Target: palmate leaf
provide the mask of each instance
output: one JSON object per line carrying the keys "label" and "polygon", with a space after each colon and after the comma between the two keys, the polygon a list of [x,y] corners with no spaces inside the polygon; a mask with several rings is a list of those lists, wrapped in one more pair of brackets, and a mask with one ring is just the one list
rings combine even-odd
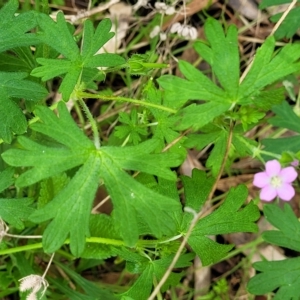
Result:
{"label": "palmate leaf", "polygon": [[39,41],[34,33],[28,32],[37,25],[36,18],[36,12],[34,11],[23,12],[22,14],[15,15],[19,5],[19,2],[16,0],[10,0],[0,11],[0,28],[3,30],[0,30],[0,38],[1,42],[0,47],[0,52],[17,47],[25,46],[34,45],[39,43]]}
{"label": "palmate leaf", "polygon": [[[299,28],[300,26],[299,15],[300,11],[299,7],[294,7],[284,19],[282,23],[276,31],[275,34],[276,39],[280,39],[284,37],[289,38],[291,38],[296,32]],[[261,9],[272,6],[284,4],[292,2],[292,0],[264,0],[260,2],[259,7]],[[283,13],[279,13],[271,17],[271,21],[276,22],[279,20]]]}
{"label": "palmate leaf", "polygon": [[300,125],[299,123],[300,119],[298,115],[296,115],[291,106],[285,101],[279,105],[273,106],[272,110],[275,114],[275,116],[269,119],[268,122],[274,126],[284,128],[300,133]]}
{"label": "palmate leaf", "polygon": [[0,131],[0,136],[6,143],[10,143],[12,139],[13,133],[17,134],[21,134],[25,132],[27,128],[27,122],[25,117],[22,111],[19,107],[16,100],[21,98],[33,102],[37,102],[43,100],[48,93],[46,89],[42,86],[34,82],[24,79],[27,77],[27,73],[0,72],[0,79],[1,83],[0,90],[0,116],[1,120]]}
{"label": "palmate leaf", "polygon": [[[156,260],[144,263],[144,269],[142,273],[139,277],[126,293],[122,293],[122,299],[128,299],[125,297],[129,297],[133,299],[147,299],[150,294],[154,278],[157,283],[161,279],[171,263],[174,256],[172,255]],[[182,268],[187,267],[191,265],[190,261],[194,258],[194,254],[190,253],[181,255],[174,268]],[[171,273],[168,279],[163,286],[162,291],[167,290],[170,286],[174,286],[179,283],[180,280],[183,275],[182,273],[177,274]]]}
{"label": "palmate leaf", "polygon": [[[176,226],[171,216],[173,212],[180,212],[181,206],[179,202],[151,191],[128,175],[123,169],[140,171],[153,174],[173,181],[177,178],[168,168],[180,164],[182,157],[174,154],[148,154],[157,147],[157,140],[151,140],[137,146],[120,148],[116,147],[102,147],[99,151],[95,148],[92,142],[85,136],[72,119],[64,103],[60,102],[57,107],[58,116],[48,108],[40,107],[36,110],[36,114],[42,121],[32,125],[32,129],[55,140],[54,146],[46,146],[33,141],[25,137],[19,137],[19,149],[11,149],[2,154],[4,161],[13,166],[33,167],[20,175],[16,181],[16,185],[21,187],[29,185],[76,167],[79,168],[73,178],[68,182],[64,188],[55,195],[53,200],[31,215],[30,219],[38,223],[53,219],[46,229],[43,236],[43,245],[46,252],[54,252],[70,237],[71,252],[77,257],[83,252],[86,237],[90,236],[89,227],[89,218],[92,204],[99,180],[102,179],[112,199],[114,206],[114,221],[126,245],[134,246],[138,239],[139,233],[138,227],[141,222],[147,225],[148,233],[159,238],[163,235],[173,234],[176,230]],[[152,167],[156,165],[161,167]]]}
{"label": "palmate leaf", "polygon": [[[242,209],[240,209],[247,196],[247,188],[243,184],[234,189],[231,189],[223,204],[212,213],[199,220],[187,242],[200,258],[204,266],[217,262],[221,259],[232,249],[233,245],[221,245],[209,238],[210,235],[225,234],[235,232],[257,232],[257,225],[254,223],[260,216],[258,208],[251,202]],[[186,206],[190,207],[196,211],[200,211],[202,205],[206,199],[213,183],[211,180],[206,178],[204,173],[195,169],[191,178],[187,177],[183,177],[183,181],[186,199]],[[184,214],[181,232],[188,230],[189,222],[193,216],[189,213]],[[200,187],[203,187],[200,193]]]}
{"label": "palmate leaf", "polygon": [[255,295],[262,295],[275,290],[278,289],[275,295],[272,299],[277,300],[290,300],[299,299],[300,295],[299,285],[300,283],[300,258],[299,257],[295,258],[290,258],[285,260],[279,261],[269,261],[257,262],[253,264],[254,268],[261,273],[251,278],[247,286],[247,290],[251,293]]}
{"label": "palmate leaf", "polygon": [[[275,114],[276,115],[267,121],[274,126],[284,128],[300,133],[299,118],[288,103],[284,101],[282,104],[274,106],[272,109]],[[265,146],[264,151],[269,152],[280,154],[284,152],[291,152],[298,153],[300,146],[300,139],[299,134],[295,136],[287,137],[276,139],[265,139],[261,142]]]}
{"label": "palmate leaf", "polygon": [[300,64],[298,60],[300,56],[300,44],[289,44],[285,46],[274,56],[275,40],[273,36],[269,37],[257,51],[251,68],[242,83],[239,89],[239,103],[242,104],[254,103],[250,96],[257,95],[260,90],[284,77],[297,71],[300,69]]}
{"label": "palmate leaf", "polygon": [[[255,295],[261,295],[278,289],[273,299],[283,300],[298,299],[300,296],[299,288],[300,280],[300,258],[291,258],[280,261],[266,261],[254,263],[255,270],[262,272],[250,279],[247,287],[248,291]],[[264,240],[270,243],[298,251],[300,250],[300,234],[299,236],[300,225],[299,221],[289,205],[285,204],[284,209],[281,209],[277,206],[272,204],[264,206],[264,215],[269,222],[279,230],[264,231],[263,236]]]}
{"label": "palmate leaf", "polygon": [[270,36],[258,50],[250,69],[243,81],[239,84],[239,58],[237,38],[237,31],[235,27],[230,26],[225,34],[221,26],[217,20],[209,19],[205,25],[205,33],[209,42],[209,46],[202,42],[195,42],[195,48],[201,57],[209,63],[220,84],[220,87],[214,83],[205,75],[187,62],[179,61],[179,69],[186,79],[179,78],[171,75],[167,75],[161,76],[158,80],[159,84],[164,90],[164,98],[167,103],[172,103],[176,109],[180,108],[189,100],[199,100],[205,102],[200,104],[192,104],[178,111],[180,118],[175,127],[181,130],[191,128],[195,130],[201,128],[207,124],[211,123],[215,118],[225,113],[234,105],[251,105],[254,109],[258,108],[262,112],[267,111],[272,105],[277,104],[283,99],[283,89],[278,89],[270,91],[263,89],[284,77],[300,70],[300,65],[299,61],[300,53],[300,44],[290,44],[283,47],[278,53],[274,53],[275,49],[275,38]]}
{"label": "palmate leaf", "polygon": [[266,218],[272,225],[279,230],[273,230],[263,232],[263,237],[267,242],[297,251],[300,251],[300,225],[299,221],[292,210],[292,209],[289,205],[285,204],[283,211],[278,206],[272,205],[268,205],[264,207],[264,214]]}
{"label": "palmate leaf", "polygon": [[[55,252],[64,242],[69,235],[71,243],[70,245],[72,253],[77,256],[84,251],[85,243],[85,238],[90,236],[89,229],[89,218],[92,207],[93,200],[98,187],[98,176],[100,164],[100,159],[96,156],[90,156],[84,164],[78,171],[66,187],[50,202],[43,208],[36,211],[30,218],[33,222],[39,223],[53,218],[53,220],[46,229],[43,235],[43,247],[50,253]],[[63,213],[58,213],[59,211],[63,211]]]}
{"label": "palmate leaf", "polygon": [[96,54],[99,49],[109,40],[115,35],[110,31],[112,24],[110,19],[105,19],[100,22],[94,33],[93,25],[90,20],[86,20],[84,24],[82,49],[80,51],[69,29],[62,12],[57,14],[57,22],[53,21],[48,15],[39,14],[38,19],[38,24],[42,30],[38,34],[39,39],[44,43],[55,49],[57,52],[62,54],[65,58],[59,59],[38,58],[37,61],[42,65],[33,70],[31,75],[38,77],[42,77],[42,80],[46,81],[57,76],[65,75],[59,89],[62,94],[65,101],[69,100],[70,96],[79,80],[84,68],[112,67],[124,64],[125,60],[117,54],[107,54],[109,53]]}

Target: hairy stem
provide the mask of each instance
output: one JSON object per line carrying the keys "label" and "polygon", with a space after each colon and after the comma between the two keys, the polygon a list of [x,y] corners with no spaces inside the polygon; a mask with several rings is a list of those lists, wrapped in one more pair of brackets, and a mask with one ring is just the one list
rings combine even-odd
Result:
{"label": "hairy stem", "polygon": [[110,95],[104,95],[94,94],[82,92],[77,92],[77,96],[81,98],[101,99],[105,101],[113,101],[126,102],[146,107],[152,107],[161,110],[169,112],[174,114],[178,111],[173,109],[172,108],[152,103],[134,99],[131,98],[121,97]]}
{"label": "hairy stem", "polygon": [[80,96],[78,100],[89,121],[90,122],[93,134],[94,142],[96,149],[100,149],[100,141],[98,129],[97,124],[92,115],[89,109],[81,97]]}

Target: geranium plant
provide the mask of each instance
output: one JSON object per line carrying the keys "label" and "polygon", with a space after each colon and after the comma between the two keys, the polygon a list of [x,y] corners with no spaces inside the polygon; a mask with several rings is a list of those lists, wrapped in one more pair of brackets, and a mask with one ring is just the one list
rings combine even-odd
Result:
{"label": "geranium plant", "polygon": [[[268,123],[299,132],[298,118],[285,101],[285,90],[281,86],[282,79],[300,72],[300,44],[290,43],[278,48],[273,33],[256,50],[254,60],[243,70],[238,43],[238,28],[233,24],[226,28],[217,20],[208,16],[204,23],[205,40],[198,39],[196,28],[184,22],[173,22],[164,33],[162,22],[182,9],[186,15],[186,3],[155,3],[154,8],[160,15],[148,29],[152,44],[175,38],[186,39],[209,68],[210,76],[185,60],[178,60],[180,76],[163,72],[171,65],[166,61],[160,61],[152,47],[152,53],[136,53],[131,56],[104,52],[102,48],[113,38],[112,20],[103,16],[100,21],[86,19],[80,24],[72,24],[63,12],[48,15],[48,1],[43,1],[42,9],[38,9],[18,12],[19,4],[17,0],[10,0],[0,9],[0,117],[1,158],[0,171],[0,251],[2,266],[0,272],[0,298],[19,293],[22,299],[121,299],[126,300],[163,299],[173,287],[177,287],[196,257],[200,258],[202,266],[211,266],[231,256],[235,245],[213,238],[230,233],[258,232],[257,222],[261,215],[256,201],[249,199],[247,185],[237,184],[219,198],[217,191],[220,180],[230,174],[231,164],[238,158],[251,156],[265,164],[265,172],[256,171],[253,184],[261,189],[260,200],[271,201],[277,197],[288,202],[294,197],[297,172],[290,164],[300,159],[299,151],[288,146],[278,152],[270,140],[260,142],[246,136],[256,125]],[[291,264],[290,260],[279,263],[256,263],[255,268],[262,272],[250,280],[247,290],[254,295],[278,290],[277,299],[293,299],[300,294],[294,290],[299,276],[298,259],[293,259],[293,273],[282,278],[276,270],[285,272]],[[300,224],[288,205],[282,210],[273,203],[263,208],[264,217],[279,230],[264,232],[263,237],[266,241],[298,251],[298,236],[291,237],[292,228],[296,233]],[[131,283],[116,288],[98,284],[80,275],[84,271],[98,267],[108,262],[121,263],[122,272],[133,274]],[[201,150],[209,147],[203,170],[194,168],[189,176],[180,173],[179,169],[191,148]],[[108,84],[112,82],[128,86],[127,92],[115,94]],[[99,207],[106,201],[110,201],[111,209],[105,213]],[[135,92],[131,87],[132,78],[140,78]],[[285,124],[283,114],[292,115],[291,123]],[[267,114],[272,109],[276,116],[270,119]],[[98,194],[105,195],[98,204]],[[257,284],[263,278],[264,285]]]}

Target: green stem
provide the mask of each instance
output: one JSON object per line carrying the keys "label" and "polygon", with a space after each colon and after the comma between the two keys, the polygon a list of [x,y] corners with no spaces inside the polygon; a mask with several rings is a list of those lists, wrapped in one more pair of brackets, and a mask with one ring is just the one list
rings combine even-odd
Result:
{"label": "green stem", "polygon": [[126,102],[135,104],[147,107],[152,107],[161,110],[169,112],[174,114],[178,111],[171,108],[156,104],[139,100],[134,99],[130,98],[113,96],[114,95],[104,95],[94,94],[83,92],[77,92],[77,96],[80,98],[103,99],[101,100],[108,101],[115,101]]}
{"label": "green stem", "polygon": [[[89,243],[103,244],[117,246],[122,247],[120,246],[125,246],[125,242],[123,240],[119,240],[107,238],[97,237],[88,237],[90,238],[86,238],[86,242]],[[12,248],[0,250],[0,255],[4,255],[9,254],[26,251],[32,250],[39,249],[43,248],[41,241],[40,243],[31,244],[23,246]],[[169,242],[180,238],[182,236],[181,234],[170,238],[159,240],[138,240],[136,246],[153,247],[157,247],[158,244],[161,244]],[[68,244],[71,242],[68,238],[64,243],[64,244]]]}
{"label": "green stem", "polygon": [[89,121],[91,125],[92,130],[93,132],[94,142],[96,149],[100,149],[100,141],[98,129],[97,124],[92,115],[89,109],[81,97],[79,97],[78,100]]}

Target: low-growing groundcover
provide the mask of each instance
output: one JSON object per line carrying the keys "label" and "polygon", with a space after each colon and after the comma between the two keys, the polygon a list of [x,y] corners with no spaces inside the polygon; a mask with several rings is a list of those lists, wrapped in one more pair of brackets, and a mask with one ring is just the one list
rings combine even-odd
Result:
{"label": "low-growing groundcover", "polygon": [[[0,180],[0,299],[120,299],[124,300],[165,299],[256,299],[256,294],[271,299],[299,299],[300,262],[297,254],[300,250],[300,226],[297,217],[297,171],[300,158],[298,81],[300,70],[300,43],[294,42],[299,25],[295,18],[298,8],[296,1],[290,1],[284,13],[272,17],[275,27],[250,54],[241,52],[242,29],[223,14],[215,16],[211,10],[189,13],[196,1],[156,2],[140,1],[111,9],[117,1],[91,5],[86,12],[73,15],[67,14],[68,3],[41,1],[32,6],[26,1],[20,5],[17,0],[10,0],[0,9],[0,138],[1,145]],[[208,285],[197,285],[192,276],[210,268],[213,272],[234,257],[236,265],[219,275]],[[264,242],[285,249],[285,257],[277,262],[270,257],[262,257],[251,266],[252,258]],[[145,20],[128,28],[125,18],[115,11],[130,8],[131,18]],[[253,240],[246,240],[242,246],[234,244],[234,233],[252,233]],[[237,164],[249,159],[258,166],[249,170],[235,168]],[[194,63],[179,53],[192,50],[196,58]],[[261,9],[283,2],[263,0],[260,5]],[[259,219],[269,222],[269,230],[259,231]],[[238,271],[243,274],[237,286],[231,285],[229,278],[237,280]],[[109,284],[105,278],[112,273],[117,279]],[[227,189],[222,188],[223,182],[230,182]],[[123,49],[117,39],[123,37]],[[187,17],[194,14],[194,18],[188,23]],[[147,46],[136,51],[139,44]],[[247,181],[239,179],[248,174]],[[252,190],[251,183],[260,190]],[[66,10],[56,12],[57,7]],[[103,14],[109,8],[110,15]],[[203,28],[203,34],[196,28]]]}

